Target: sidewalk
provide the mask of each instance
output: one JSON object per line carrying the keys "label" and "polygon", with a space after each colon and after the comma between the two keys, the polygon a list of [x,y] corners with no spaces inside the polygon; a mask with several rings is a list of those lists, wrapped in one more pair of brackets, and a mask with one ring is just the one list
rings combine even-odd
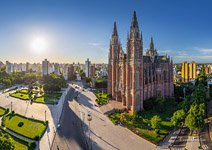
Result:
{"label": "sidewalk", "polygon": [[87,138],[88,140],[89,136],[89,122],[87,119],[88,112],[90,112],[92,117],[92,121],[90,121],[91,137],[91,142],[88,143],[92,145],[92,149],[95,150],[103,149],[116,150],[120,149],[123,150],[135,150],[141,150],[141,148],[145,150],[155,150],[157,146],[147,141],[136,135],[124,127],[114,125],[109,119],[101,110],[99,107],[96,107],[96,103],[95,101],[96,97],[92,92],[88,91],[82,91],[79,96],[78,101],[78,105],[76,100],[73,108],[76,106],[79,111],[82,112],[79,117],[83,120],[85,124],[84,131]]}
{"label": "sidewalk", "polygon": [[12,108],[15,112],[30,118],[32,117],[39,120],[45,120],[45,114],[46,116],[46,120],[48,120],[49,124],[49,125],[46,131],[41,139],[37,145],[38,149],[43,150],[50,150],[51,145],[53,140],[54,135],[57,124],[62,111],[64,100],[68,91],[69,91],[70,87],[68,87],[63,93],[57,105],[50,105],[46,104],[34,103],[32,105],[28,104],[30,102],[21,100],[8,96],[6,95],[8,94],[0,94],[0,100],[1,98],[0,105],[1,106],[5,108],[11,108],[11,104],[12,104]]}
{"label": "sidewalk", "polygon": [[199,136],[188,136],[188,141],[187,139],[186,147],[185,148],[189,150],[199,150],[200,143],[199,140]]}

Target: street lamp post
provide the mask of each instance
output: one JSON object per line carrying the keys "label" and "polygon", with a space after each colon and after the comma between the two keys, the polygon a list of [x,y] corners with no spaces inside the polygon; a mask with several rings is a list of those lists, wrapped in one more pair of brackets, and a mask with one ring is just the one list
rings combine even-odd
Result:
{"label": "street lamp post", "polygon": [[45,122],[46,120],[46,109],[45,111]]}
{"label": "street lamp post", "polygon": [[92,150],[92,146],[91,135],[90,122],[92,119],[92,117],[90,112],[88,112],[87,119],[89,122],[89,142],[90,144],[89,149]]}
{"label": "street lamp post", "polygon": [[12,101],[11,103],[11,113],[12,111]]}
{"label": "street lamp post", "polygon": [[183,89],[184,97],[185,99],[186,90],[185,86]]}

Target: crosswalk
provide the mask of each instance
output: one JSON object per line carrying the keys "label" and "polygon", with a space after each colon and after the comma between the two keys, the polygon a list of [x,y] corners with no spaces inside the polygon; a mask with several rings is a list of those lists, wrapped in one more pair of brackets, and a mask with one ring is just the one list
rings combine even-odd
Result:
{"label": "crosswalk", "polygon": [[211,150],[212,148],[207,145],[202,145],[202,149],[205,150]]}

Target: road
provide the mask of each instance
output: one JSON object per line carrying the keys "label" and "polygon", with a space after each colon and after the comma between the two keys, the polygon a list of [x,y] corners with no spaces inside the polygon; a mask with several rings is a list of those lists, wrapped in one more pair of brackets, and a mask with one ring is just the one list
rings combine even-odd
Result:
{"label": "road", "polygon": [[73,111],[71,107],[69,102],[73,101],[73,98],[77,96],[77,94],[72,87],[67,95],[66,99],[64,103],[64,106],[60,120],[60,122],[61,128],[58,129],[56,133],[56,135],[53,142],[52,150],[75,150],[79,150],[83,149],[83,150],[87,149],[87,145],[85,143],[84,134],[81,125],[82,124],[80,119],[78,117]]}
{"label": "road", "polygon": [[[75,111],[78,116],[84,123],[84,132],[89,145],[94,150],[106,149],[111,150],[142,150],[140,149],[147,150],[152,150],[156,149],[156,145],[155,145],[131,132],[130,130],[124,127],[115,125],[111,122],[107,116],[102,113],[99,107],[96,107],[96,103],[95,101],[96,97],[92,92],[88,91],[79,90],[80,93],[77,99],[77,100],[72,101],[72,106],[76,107]],[[87,114],[91,114],[93,120],[89,122],[87,119]],[[89,127],[90,125],[91,132],[90,136],[91,138],[91,142],[89,142]],[[80,83],[76,83],[81,87],[82,87],[82,83],[78,82]],[[78,115],[77,111],[81,113]]]}

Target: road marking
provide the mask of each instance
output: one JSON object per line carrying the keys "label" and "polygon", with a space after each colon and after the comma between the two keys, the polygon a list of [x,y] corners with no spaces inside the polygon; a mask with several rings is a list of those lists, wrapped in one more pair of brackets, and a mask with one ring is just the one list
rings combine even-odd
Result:
{"label": "road marking", "polygon": [[210,148],[206,145],[202,145],[203,150],[209,150]]}

